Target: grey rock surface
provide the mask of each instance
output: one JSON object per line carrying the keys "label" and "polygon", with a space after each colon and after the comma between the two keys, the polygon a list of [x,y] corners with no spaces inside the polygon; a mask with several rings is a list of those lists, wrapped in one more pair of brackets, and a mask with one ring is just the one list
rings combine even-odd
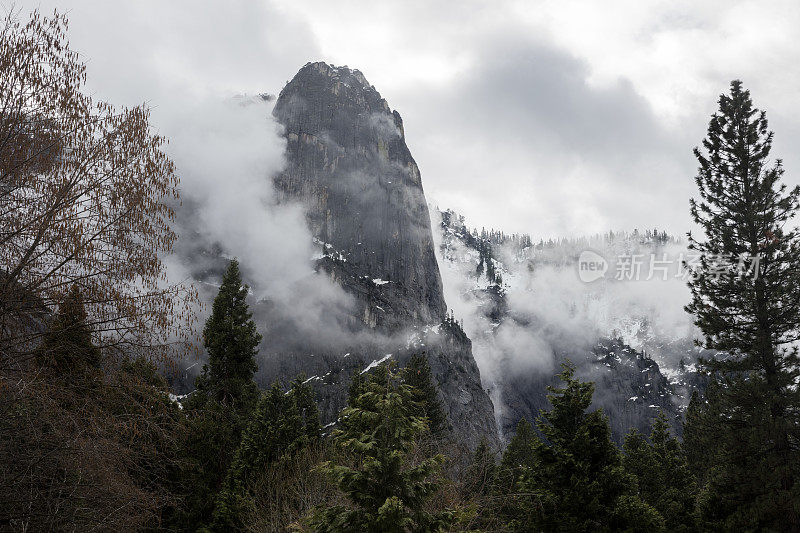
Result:
{"label": "grey rock surface", "polygon": [[274,181],[282,202],[300,202],[306,211],[308,225],[321,251],[316,270],[340,284],[356,301],[343,325],[350,334],[334,340],[302,335],[270,311],[268,302],[258,305],[254,312],[266,329],[260,357],[261,380],[287,379],[302,373],[313,382],[320,402],[323,425],[335,423],[339,411],[346,403],[347,388],[352,375],[389,358],[403,365],[413,352],[426,352],[443,401],[455,438],[473,450],[483,437],[497,447],[498,441],[492,403],[481,384],[480,373],[472,354],[471,342],[461,330],[446,325],[447,310],[431,232],[430,219],[419,170],[405,142],[402,119],[357,70],[320,63],[307,63],[279,94],[273,114],[285,128],[287,168]]}

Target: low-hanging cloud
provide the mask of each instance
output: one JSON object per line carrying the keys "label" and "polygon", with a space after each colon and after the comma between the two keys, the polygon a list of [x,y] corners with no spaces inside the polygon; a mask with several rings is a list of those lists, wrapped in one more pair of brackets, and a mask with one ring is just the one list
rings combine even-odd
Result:
{"label": "low-hanging cloud", "polygon": [[181,190],[188,210],[181,229],[183,239],[199,238],[206,248],[216,245],[226,256],[239,258],[247,282],[251,283],[256,301],[267,300],[278,306],[282,315],[300,320],[313,330],[322,327],[330,314],[349,310],[352,303],[343,290],[328,279],[315,273],[312,259],[316,251],[302,208],[298,203],[278,203],[272,180],[285,166],[285,142],[281,127],[272,116],[272,100],[261,96],[241,96],[225,100],[212,99],[172,106],[161,117],[164,131],[172,139],[169,149],[181,177]]}
{"label": "low-hanging cloud", "polygon": [[[183,206],[178,210],[179,238],[175,255],[165,258],[170,280],[184,280],[220,264],[212,259],[220,253],[240,259],[245,281],[251,285],[257,314],[267,310],[303,330],[342,336],[340,321],[351,312],[352,299],[326,276],[315,274],[312,258],[319,250],[312,241],[302,206],[276,201],[272,178],[285,167],[282,130],[271,114],[273,102],[258,96],[262,92],[276,93],[304,62],[320,55],[319,45],[306,21],[271,2],[230,1],[223,7],[208,1],[177,0],[168,4],[149,0],[128,4],[99,3],[86,0],[42,0],[38,5],[45,14],[55,8],[70,15],[70,43],[87,65],[87,89],[99,100],[107,100],[117,105],[145,105],[150,108],[152,129],[168,138],[167,153],[174,159],[180,180]],[[207,302],[216,292],[213,285],[200,286]],[[184,254],[188,250],[208,253]],[[200,323],[209,310],[206,305]]]}
{"label": "low-hanging cloud", "polygon": [[[473,339],[474,353],[486,386],[495,390],[507,378],[520,375],[552,375],[560,357],[586,353],[602,337],[614,337],[654,357],[664,369],[675,369],[697,332],[690,316],[682,309],[691,296],[679,268],[680,260],[688,257],[685,244],[677,241],[655,244],[630,237],[609,241],[603,237],[562,242],[553,246],[521,253],[519,248],[510,245],[493,247],[494,255],[502,262],[505,297],[505,318],[499,322],[488,316],[494,301],[485,290],[488,284],[485,276],[476,276],[478,253],[457,239],[447,239],[446,250],[442,250],[442,231],[436,231],[438,260],[441,266],[443,284],[448,304],[464,322],[465,331]],[[609,269],[604,278],[591,283],[581,281],[577,268],[577,258],[584,249],[593,249],[609,262]],[[617,280],[619,259],[641,253],[640,275],[638,280]],[[666,281],[659,270],[651,276],[649,267],[653,257],[658,261],[666,258],[670,265]],[[439,228],[438,210],[433,209],[434,225]],[[502,411],[502,401],[496,396],[495,405]]]}

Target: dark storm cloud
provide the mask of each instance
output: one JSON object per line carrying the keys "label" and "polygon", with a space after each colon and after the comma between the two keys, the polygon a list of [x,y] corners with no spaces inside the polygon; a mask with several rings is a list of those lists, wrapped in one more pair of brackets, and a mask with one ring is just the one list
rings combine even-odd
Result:
{"label": "dark storm cloud", "polygon": [[477,66],[459,80],[455,103],[460,109],[469,109],[471,113],[458,115],[463,119],[459,127],[472,127],[476,136],[487,132],[491,138],[509,138],[503,133],[513,134],[509,140],[525,143],[538,139],[555,144],[567,151],[603,157],[614,156],[621,150],[629,153],[659,149],[667,139],[646,101],[635,92],[630,82],[623,79],[610,88],[592,88],[587,85],[588,65],[563,51],[540,44],[519,40],[491,43],[483,50]]}
{"label": "dark storm cloud", "polygon": [[[585,62],[560,49],[522,36],[485,39],[473,66],[447,86],[424,93],[406,115],[407,130],[423,137],[420,141],[408,134],[430,188],[441,205],[462,210],[476,224],[546,235],[573,234],[658,225],[682,232],[686,226],[686,206],[692,169],[690,141],[682,130],[668,130],[657,118],[647,101],[635,91],[631,82],[623,78],[610,85],[595,87],[588,84],[589,68]],[[472,199],[459,196],[464,189],[480,190]],[[664,195],[652,196],[653,191],[661,191],[669,201],[663,206]],[[672,186],[681,179],[686,187]]]}

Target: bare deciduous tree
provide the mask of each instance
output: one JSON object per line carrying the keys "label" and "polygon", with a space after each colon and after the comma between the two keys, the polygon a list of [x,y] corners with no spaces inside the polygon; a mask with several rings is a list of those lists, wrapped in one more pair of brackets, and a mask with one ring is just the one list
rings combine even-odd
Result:
{"label": "bare deciduous tree", "polygon": [[151,131],[147,107],[116,109],[81,92],[87,73],[77,53],[69,48],[66,36],[67,18],[57,13],[48,18],[35,11],[27,22],[21,22],[17,13],[7,15],[0,29],[0,332],[0,369],[22,368],[29,357],[35,336],[42,333],[36,322],[47,309],[52,309],[74,283],[79,285],[97,339],[102,346],[154,347],[188,339],[186,324],[191,320],[191,304],[198,298],[193,288],[168,284],[161,257],[171,249],[176,237],[170,225],[178,198],[178,181],[172,160],[162,151],[167,140]]}

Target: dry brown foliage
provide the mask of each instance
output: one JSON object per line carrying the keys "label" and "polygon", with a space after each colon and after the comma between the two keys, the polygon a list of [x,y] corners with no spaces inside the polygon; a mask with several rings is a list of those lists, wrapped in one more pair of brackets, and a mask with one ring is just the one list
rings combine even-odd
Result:
{"label": "dry brown foliage", "polygon": [[87,74],[78,54],[67,46],[67,17],[56,13],[49,18],[34,10],[27,22],[21,22],[17,12],[11,12],[0,24],[0,333],[0,370],[22,369],[42,328],[36,326],[47,308],[53,309],[73,284],[79,284],[96,338],[104,347],[147,348],[149,357],[158,352],[152,349],[187,340],[196,293],[191,287],[169,284],[161,257],[172,249],[176,236],[171,227],[173,208],[178,202],[178,181],[172,160],[162,150],[167,140],[151,132],[147,107],[117,109],[105,102],[96,102],[81,91]]}

